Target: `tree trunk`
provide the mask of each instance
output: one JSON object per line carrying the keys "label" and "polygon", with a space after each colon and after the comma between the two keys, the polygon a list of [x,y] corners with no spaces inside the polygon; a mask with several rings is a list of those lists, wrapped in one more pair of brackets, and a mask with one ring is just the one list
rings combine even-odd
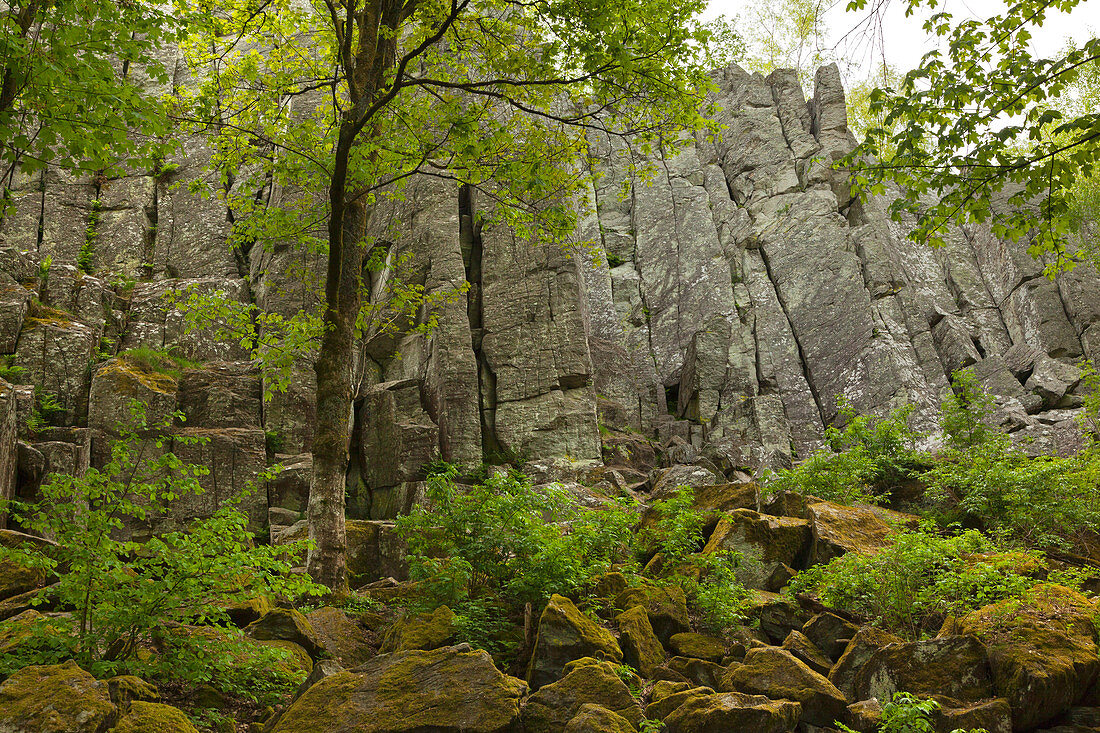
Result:
{"label": "tree trunk", "polygon": [[317,380],[316,425],[312,451],[313,471],[308,510],[309,538],[312,543],[306,568],[313,579],[338,595],[347,592],[345,512],[346,475],[352,418],[353,394],[352,368],[356,321],[361,305],[361,282],[367,209],[360,201],[346,202],[345,197],[346,168],[353,137],[342,132],[337,149],[335,172],[330,184],[329,259],[326,281],[326,306],[321,349],[315,365]]}

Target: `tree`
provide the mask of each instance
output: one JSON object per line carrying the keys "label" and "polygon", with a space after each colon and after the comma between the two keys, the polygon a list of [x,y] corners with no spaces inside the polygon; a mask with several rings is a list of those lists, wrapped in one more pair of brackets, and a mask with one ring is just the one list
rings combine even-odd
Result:
{"label": "tree", "polygon": [[179,27],[176,16],[145,0],[13,0],[0,7],[0,178],[9,187],[17,170],[31,174],[51,163],[69,169],[84,168],[95,172],[119,164],[135,163],[153,157],[157,138],[167,130],[167,122],[142,86],[167,81],[165,69],[156,57],[157,48],[176,37]]}
{"label": "tree", "polygon": [[[897,219],[905,211],[917,217],[913,239],[940,245],[946,225],[988,221],[995,235],[1015,240],[1031,236],[1029,250],[1034,257],[1050,256],[1049,271],[1074,265],[1074,258],[1067,253],[1067,238],[1075,226],[1071,193],[1076,182],[1091,175],[1100,153],[1100,112],[1095,107],[1066,113],[1056,103],[1100,56],[1100,38],[1049,59],[1033,57],[1028,47],[1033,29],[1042,25],[1049,11],[1071,11],[1080,0],[1017,0],[1000,16],[956,22],[948,12],[935,13],[923,24],[927,33],[947,39],[947,51],[936,49],[926,54],[917,68],[907,73],[896,88],[877,89],[870,97],[870,115],[883,123],[868,130],[865,140],[843,164],[852,168],[855,188],[864,196],[884,194],[889,181],[901,189],[890,209]],[[923,0],[906,0],[908,15],[924,4]],[[867,0],[852,0],[848,9],[864,8]]]}
{"label": "tree", "polygon": [[[554,240],[571,229],[576,215],[571,196],[578,186],[586,132],[594,128],[629,134],[643,152],[651,146],[673,147],[679,130],[705,127],[701,112],[708,83],[701,61],[711,32],[693,20],[704,6],[703,0],[674,3],[653,0],[319,0],[307,5],[282,0],[219,7],[202,0],[194,8],[210,18],[202,34],[189,41],[192,57],[207,79],[191,119],[210,122],[219,132],[220,161],[235,177],[252,167],[301,187],[309,199],[308,179],[327,193],[321,205],[326,231],[310,240],[326,257],[320,344],[315,366],[318,393],[309,514],[312,548],[307,565],[312,576],[334,590],[345,588],[344,494],[352,397],[351,357],[364,300],[364,263],[382,239],[384,204],[400,197],[401,185],[415,175],[443,177],[476,187],[492,198],[493,215],[515,227],[519,238]],[[297,232],[307,232],[311,206],[300,206]]]}

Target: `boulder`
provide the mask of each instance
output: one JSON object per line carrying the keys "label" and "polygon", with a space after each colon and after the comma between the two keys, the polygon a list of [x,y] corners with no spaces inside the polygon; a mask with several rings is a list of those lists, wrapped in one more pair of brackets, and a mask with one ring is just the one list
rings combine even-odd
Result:
{"label": "boulder", "polygon": [[807,515],[812,531],[812,541],[808,561],[810,565],[824,563],[847,552],[856,552],[862,554],[872,554],[885,546],[892,529],[874,512],[867,508],[853,507],[824,501],[807,506]]}
{"label": "boulder", "polygon": [[603,658],[615,662],[622,662],[622,652],[613,635],[582,613],[568,598],[554,594],[540,617],[532,658],[527,670],[527,680],[532,689],[537,689],[560,678],[567,663],[585,657]]}
{"label": "boulder", "polygon": [[252,638],[258,640],[273,640],[294,642],[307,650],[311,656],[317,657],[321,654],[323,647],[321,640],[304,615],[294,609],[276,608],[264,614],[260,619],[246,626],[245,633]]}
{"label": "boulder", "polygon": [[578,714],[585,704],[594,704],[614,712],[636,727],[643,717],[641,709],[627,686],[617,674],[612,664],[591,659],[584,659],[573,665],[561,680],[541,687],[527,698],[523,705],[522,718],[525,733],[555,733],[562,730],[570,720]]}
{"label": "boulder", "polygon": [[358,623],[353,620],[342,610],[331,607],[323,607],[308,613],[306,619],[324,651],[346,668],[354,667],[365,662],[373,656],[374,652],[368,632]]}
{"label": "boulder", "polygon": [[751,649],[747,652],[744,663],[731,665],[721,682],[723,690],[767,696],[772,699],[788,699],[800,703],[802,720],[813,725],[832,727],[836,720],[843,720],[848,702],[843,694],[824,677],[813,670],[785,650],[772,647]]}
{"label": "boulder", "polygon": [[615,598],[615,607],[625,611],[638,605],[645,609],[654,631],[663,644],[667,644],[672,635],[690,630],[690,622],[687,609],[686,598],[682,589],[676,586],[645,585],[628,589]]}
{"label": "boulder", "polygon": [[112,733],[199,733],[183,712],[172,706],[150,702],[136,701],[130,705],[129,710],[119,721]]}
{"label": "boulder", "polygon": [[99,681],[83,670],[73,660],[61,664],[26,667],[16,672],[0,685],[0,733],[101,733],[116,716],[116,707],[111,701],[107,683]]}
{"label": "boulder", "polygon": [[855,699],[862,700],[874,697],[884,701],[892,699],[894,693],[902,691],[922,696],[938,694],[968,702],[993,697],[993,687],[989,661],[985,646],[972,635],[939,637],[921,641],[889,644],[872,653],[856,674],[853,685]]}
{"label": "boulder", "polygon": [[738,577],[747,587],[778,592],[782,586],[777,586],[770,581],[780,566],[801,567],[811,539],[810,525],[806,520],[762,514],[748,509],[739,509],[724,516],[719,522],[703,550],[703,554],[713,554],[731,551],[739,552],[744,561],[738,572]]}
{"label": "boulder", "polygon": [[799,703],[785,700],[775,701],[763,696],[730,692],[718,694],[690,696],[664,720],[667,733],[708,733],[720,731],[751,731],[755,733],[793,733],[801,716],[801,707]]}
{"label": "boulder", "polygon": [[159,691],[155,686],[136,676],[130,675],[120,675],[106,680],[109,690],[111,700],[122,710],[126,710],[132,701],[155,702],[160,699]]}
{"label": "boulder", "polygon": [[826,612],[815,615],[802,627],[801,632],[828,657],[834,661],[838,660],[859,630],[858,626],[834,614]]}
{"label": "boulder", "polygon": [[640,606],[635,606],[615,617],[620,632],[619,643],[623,653],[624,662],[634,667],[645,677],[651,677],[656,667],[663,662],[665,655],[664,650],[651,625],[645,609]]}
{"label": "boulder", "polygon": [[590,703],[582,706],[565,727],[565,733],[633,733],[636,729],[632,723],[622,716],[602,706]]}
{"label": "boulder", "polygon": [[519,702],[527,688],[522,681],[499,673],[487,651],[469,651],[468,644],[429,651],[418,650],[381,655],[356,668],[329,676],[313,685],[289,707],[273,729],[272,733],[438,733],[519,733]]}
{"label": "boulder", "polygon": [[932,696],[940,705],[930,716],[936,733],[952,733],[957,730],[969,731],[974,730],[983,730],[989,733],[1012,733],[1011,708],[1007,700],[1000,698],[969,703],[959,701],[943,696]]}
{"label": "boulder", "polygon": [[800,632],[795,630],[790,633],[783,643],[782,647],[819,674],[827,676],[833,665],[831,660],[808,638]]}
{"label": "boulder", "polygon": [[455,616],[449,607],[443,605],[428,613],[424,613],[395,622],[383,637],[381,653],[419,649],[429,650],[447,646],[454,638],[457,629]]}
{"label": "boulder", "polygon": [[670,648],[675,655],[685,657],[696,658],[713,662],[720,662],[726,655],[728,651],[728,644],[721,639],[714,637],[692,632],[682,632],[671,637],[669,641]]}
{"label": "boulder", "polygon": [[646,708],[646,717],[651,720],[663,720],[692,697],[715,695],[715,689],[708,687],[697,687],[688,681],[680,683],[661,680],[656,683],[651,693],[650,702]]}
{"label": "boulder", "polygon": [[856,675],[866,662],[880,649],[890,644],[904,643],[902,639],[879,628],[868,626],[858,630],[846,647],[828,675],[828,679],[849,699],[855,699],[854,683]]}
{"label": "boulder", "polygon": [[696,685],[719,689],[721,685],[721,680],[726,670],[722,665],[710,661],[689,657],[676,656],[671,658],[663,665],[661,669],[670,671],[679,678],[685,679]]}
{"label": "boulder", "polygon": [[1050,584],[1033,587],[1022,599],[1006,600],[975,611],[958,621],[958,629],[962,632],[976,635],[987,644],[994,693],[1009,700],[1014,730],[1031,728],[1053,719],[1079,701],[1094,683],[1100,668],[1095,625],[1096,605],[1080,594],[1063,586]]}

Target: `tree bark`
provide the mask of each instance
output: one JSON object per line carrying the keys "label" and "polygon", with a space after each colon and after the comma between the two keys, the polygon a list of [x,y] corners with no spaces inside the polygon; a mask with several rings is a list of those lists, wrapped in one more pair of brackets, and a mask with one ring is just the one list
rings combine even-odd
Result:
{"label": "tree bark", "polygon": [[353,391],[352,368],[356,320],[361,307],[362,275],[367,209],[359,200],[345,201],[347,164],[354,135],[342,131],[337,147],[336,166],[330,183],[329,258],[326,280],[326,304],[322,342],[315,368],[317,382],[316,425],[312,451],[313,471],[308,508],[309,538],[312,542],[306,568],[313,579],[338,595],[347,592],[345,512],[346,475],[352,421]]}

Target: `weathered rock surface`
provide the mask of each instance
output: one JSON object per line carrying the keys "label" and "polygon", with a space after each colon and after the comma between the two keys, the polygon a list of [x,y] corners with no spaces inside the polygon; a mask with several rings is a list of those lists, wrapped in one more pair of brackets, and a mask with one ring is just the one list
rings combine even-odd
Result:
{"label": "weathered rock surface", "polygon": [[559,595],[553,595],[540,617],[532,658],[527,670],[527,680],[533,690],[560,678],[568,662],[588,657],[621,662],[623,657],[621,649],[612,634],[583,614],[569,599]]}
{"label": "weathered rock surface", "polygon": [[520,680],[503,675],[494,666],[488,653],[461,645],[432,651],[412,651],[381,655],[358,667],[326,677],[312,686],[290,706],[274,728],[272,733],[412,733],[429,730],[441,733],[519,733],[520,697],[526,692],[526,685]]}
{"label": "weathered rock surface", "polygon": [[40,733],[101,733],[116,715],[115,705],[111,702],[107,684],[97,680],[70,660],[64,664],[24,667],[0,685],[0,730],[4,733],[24,733],[31,730]]}
{"label": "weathered rock surface", "polygon": [[923,696],[939,694],[965,701],[975,701],[993,696],[993,683],[988,655],[985,646],[973,636],[958,636],[939,637],[915,642],[889,644],[874,652],[856,673],[853,685],[855,699],[862,700],[874,697],[884,701],[892,699],[894,693],[904,691]]}
{"label": "weathered rock surface", "polygon": [[590,704],[600,706],[626,719],[632,726],[636,726],[642,718],[642,711],[626,684],[620,679],[611,663],[585,658],[570,665],[568,673],[558,681],[541,687],[524,701],[522,715],[523,724],[525,733],[551,733],[562,730],[581,710],[583,706]]}
{"label": "weathered rock surface", "polygon": [[824,677],[813,670],[786,650],[767,647],[748,650],[743,664],[733,664],[722,679],[721,683],[724,690],[760,695],[773,699],[793,700],[801,704],[802,719],[811,724],[821,726],[831,726],[836,720],[843,720],[848,702],[843,694]]}
{"label": "weathered rock surface", "polygon": [[801,713],[801,707],[798,703],[785,700],[775,701],[763,696],[731,692],[718,694],[690,696],[663,721],[669,733],[706,733],[710,731],[753,731],[759,733],[790,733],[796,729]]}

